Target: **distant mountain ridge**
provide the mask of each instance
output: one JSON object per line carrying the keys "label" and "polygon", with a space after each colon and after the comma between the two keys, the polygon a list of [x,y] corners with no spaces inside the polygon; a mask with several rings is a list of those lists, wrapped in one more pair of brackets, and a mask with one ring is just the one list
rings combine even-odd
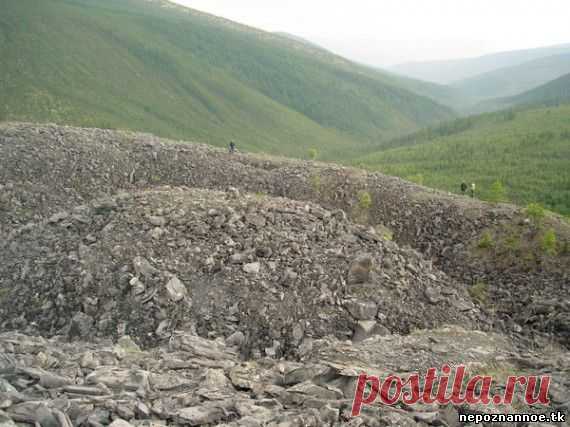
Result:
{"label": "distant mountain ridge", "polygon": [[437,61],[417,62],[405,63],[390,67],[391,71],[413,78],[443,84],[448,84],[473,77],[502,68],[514,66],[541,58],[566,53],[570,53],[570,43],[559,45],[521,50],[509,51],[485,55],[479,57]]}
{"label": "distant mountain ridge", "polygon": [[476,99],[494,98],[514,96],[539,86],[553,80],[570,72],[570,52],[567,53],[545,57],[510,67],[503,68],[452,84],[452,86],[469,97]]}

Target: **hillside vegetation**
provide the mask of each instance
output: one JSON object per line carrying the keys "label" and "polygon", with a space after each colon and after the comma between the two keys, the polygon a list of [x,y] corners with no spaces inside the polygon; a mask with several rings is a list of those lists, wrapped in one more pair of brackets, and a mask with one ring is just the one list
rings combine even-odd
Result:
{"label": "hillside vegetation", "polygon": [[458,193],[461,181],[477,183],[477,197],[491,200],[503,195],[493,184],[499,181],[505,189],[504,199],[524,205],[530,202],[538,202],[550,209],[568,215],[570,210],[570,104],[491,113],[458,120],[393,141],[389,144],[392,148],[364,155],[355,162],[372,169],[413,180],[423,184],[448,191]]}
{"label": "hillside vegetation", "polygon": [[412,92],[378,72],[372,72],[323,50],[277,35],[264,32],[162,1],[124,0],[21,0],[3,3],[0,18],[0,99],[0,120],[50,121],[65,124],[142,130],[173,138],[198,140],[223,146],[231,139],[236,139],[238,148],[304,157],[309,148],[316,147],[323,158],[339,158],[356,146],[389,138],[453,116],[451,110]]}

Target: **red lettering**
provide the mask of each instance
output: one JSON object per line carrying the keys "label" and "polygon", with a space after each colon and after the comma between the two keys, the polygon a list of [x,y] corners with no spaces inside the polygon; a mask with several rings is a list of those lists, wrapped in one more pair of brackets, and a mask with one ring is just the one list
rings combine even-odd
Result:
{"label": "red lettering", "polygon": [[549,376],[542,376],[540,379],[538,394],[535,398],[537,386],[537,378],[538,377],[534,376],[529,377],[525,395],[525,400],[528,405],[533,405],[538,403],[542,405],[549,405],[550,401],[548,397],[548,392],[551,380]]}
{"label": "red lettering", "polygon": [[[467,403],[472,404],[476,404],[480,403],[485,404],[489,404],[491,400],[490,394],[490,390],[492,385],[492,377],[488,376],[484,376],[476,375],[470,379],[467,385],[465,399]],[[480,383],[480,391],[478,395],[476,395],[476,391],[478,383]]]}
{"label": "red lettering", "polygon": [[451,398],[446,397],[446,393],[448,386],[450,369],[449,365],[444,365],[442,368],[442,372],[446,375],[440,378],[438,386],[437,398],[437,402],[441,404],[448,404],[451,400]]}
{"label": "red lettering", "polygon": [[[355,417],[360,415],[361,409],[363,404],[372,404],[377,397],[379,388],[379,378],[375,376],[368,376],[365,374],[361,374],[358,379],[358,382],[352,407],[352,416]],[[368,382],[370,382],[370,391],[368,396],[364,397],[364,395]]]}
{"label": "red lettering", "polygon": [[403,397],[403,402],[406,404],[411,405],[415,404],[419,402],[421,397],[420,394],[420,387],[419,374],[413,374],[408,377],[406,382],[404,383],[404,387],[409,385],[410,391],[404,392]]}
{"label": "red lettering", "polygon": [[[402,392],[403,384],[401,378],[391,375],[386,378],[382,385],[381,391],[380,398],[383,403],[387,405],[393,405],[399,401]],[[391,398],[390,393],[393,383],[395,386],[395,390]]]}
{"label": "red lettering", "polygon": [[436,399],[432,396],[432,392],[434,383],[436,376],[437,370],[434,368],[429,368],[427,372],[424,386],[422,398],[424,403],[429,404],[434,403]]}
{"label": "red lettering", "polygon": [[527,381],[526,377],[520,376],[519,377],[513,376],[509,376],[507,380],[505,391],[505,396],[503,400],[505,404],[512,404],[513,398],[516,388],[517,383],[522,384],[520,385],[525,385]]}
{"label": "red lettering", "polygon": [[454,379],[451,400],[454,404],[460,405],[465,402],[465,396],[461,396],[461,392],[463,387],[463,382],[465,377],[465,373],[466,369],[464,365],[461,365],[457,367]]}

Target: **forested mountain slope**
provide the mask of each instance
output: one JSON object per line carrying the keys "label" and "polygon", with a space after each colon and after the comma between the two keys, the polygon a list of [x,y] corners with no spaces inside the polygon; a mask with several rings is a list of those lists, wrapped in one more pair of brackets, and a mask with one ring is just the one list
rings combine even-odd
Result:
{"label": "forested mountain slope", "polygon": [[505,189],[504,198],[522,205],[537,201],[552,210],[568,215],[570,209],[570,104],[550,107],[538,107],[513,111],[504,111],[461,119],[402,138],[393,141],[387,145],[391,149],[384,149],[364,155],[356,162],[375,170],[421,182],[426,185],[457,193],[462,182],[477,183],[477,198],[490,199],[503,195],[494,192],[493,185],[498,180]]}
{"label": "forested mountain slope", "polygon": [[559,103],[566,103],[570,102],[570,73],[536,88],[518,95],[510,97],[494,99],[484,102],[480,106],[484,109],[501,109],[520,106],[531,105],[555,105]]}
{"label": "forested mountain slope", "polygon": [[355,146],[388,138],[453,116],[451,110],[388,80],[380,73],[364,72],[361,67],[321,49],[163,1],[123,0],[21,0],[4,2],[0,16],[0,98],[0,120],[52,121],[64,124],[135,129],[175,138],[193,139],[224,146],[229,139],[236,139],[240,148],[304,157],[308,148],[315,147],[327,158],[339,158]]}

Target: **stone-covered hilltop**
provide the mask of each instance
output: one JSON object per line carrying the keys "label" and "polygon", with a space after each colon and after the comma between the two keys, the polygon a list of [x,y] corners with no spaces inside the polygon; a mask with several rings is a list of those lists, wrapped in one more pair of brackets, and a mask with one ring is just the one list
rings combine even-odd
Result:
{"label": "stone-covered hilltop", "polygon": [[328,211],[316,205],[263,196],[242,195],[236,190],[230,192],[162,187],[158,189],[123,194],[93,201],[53,215],[46,220],[16,230],[6,239],[0,273],[3,278],[2,328],[52,335],[70,334],[86,341],[95,337],[116,337],[127,334],[146,347],[158,344],[178,329],[195,331],[201,336],[225,339],[232,336],[242,341],[242,350],[245,355],[297,356],[305,338],[322,338],[329,335],[342,339],[362,339],[373,334],[399,333],[406,334],[413,330],[457,324],[472,328],[487,319],[472,302],[465,288],[436,269],[416,251],[402,248],[349,221],[343,211]]}
{"label": "stone-covered hilltop", "polygon": [[[468,363],[476,373],[547,373],[553,377],[552,408],[568,412],[570,381],[567,347],[570,337],[568,225],[554,216],[544,221],[557,232],[559,254],[544,257],[527,237],[536,234],[522,210],[508,205],[495,206],[426,189],[399,179],[331,165],[229,153],[203,145],[161,140],[150,135],[47,125],[2,124],[0,134],[0,330],[0,362],[0,426],[5,419],[51,426],[133,424],[264,426],[350,426],[456,425],[457,411],[515,411],[511,408],[413,407],[380,408],[359,419],[348,419],[355,378],[359,370],[402,373],[448,363]],[[520,233],[526,257],[500,253],[502,236]],[[492,251],[480,248],[481,236],[491,233],[497,243]]]}

